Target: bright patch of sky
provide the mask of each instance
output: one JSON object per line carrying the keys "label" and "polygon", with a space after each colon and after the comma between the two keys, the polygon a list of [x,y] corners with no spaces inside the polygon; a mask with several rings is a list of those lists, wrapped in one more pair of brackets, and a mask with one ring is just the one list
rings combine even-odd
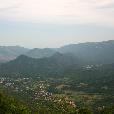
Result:
{"label": "bright patch of sky", "polygon": [[0,45],[22,45],[26,47],[58,47],[66,44],[82,42],[91,41],[113,40],[114,38],[114,0],[17,0],[19,1],[13,0],[0,0]]}

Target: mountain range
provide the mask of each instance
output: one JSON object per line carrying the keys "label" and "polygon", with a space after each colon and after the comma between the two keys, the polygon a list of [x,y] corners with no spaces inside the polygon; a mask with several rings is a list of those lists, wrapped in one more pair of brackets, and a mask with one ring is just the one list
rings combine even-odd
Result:
{"label": "mountain range", "polygon": [[53,56],[49,57],[42,58],[38,59],[40,58],[32,58],[25,55],[21,55],[14,60],[10,61],[6,63],[1,64],[0,67],[0,74],[11,74],[15,73],[20,74],[32,74],[49,75],[54,75],[54,74],[56,75],[62,73],[68,66],[76,64],[77,65],[81,65],[82,63],[82,61],[74,56],[73,55],[63,54],[56,52]]}
{"label": "mountain range", "polygon": [[0,49],[0,63],[6,62],[14,59],[21,55],[25,55],[29,57],[36,58],[41,58],[50,57],[54,55],[54,54],[58,52],[62,54],[66,54],[66,53],[70,55],[71,54],[75,56],[73,57],[77,57],[88,63],[93,64],[103,64],[114,63],[114,40],[108,40],[110,41],[96,42],[89,42],[76,44],[72,44],[68,45],[58,48],[49,48],[39,49],[41,48],[28,49],[23,47],[17,46],[1,46]]}
{"label": "mountain range", "polygon": [[[93,80],[98,77],[99,78],[103,76],[108,72],[108,74],[113,74],[114,58],[114,41],[113,41],[109,40],[111,41],[85,43],[77,44],[73,44],[56,49],[52,49],[48,48],[42,49],[34,48],[36,49],[28,49],[21,47],[3,47],[3,50],[5,50],[5,52],[1,51],[3,55],[7,57],[12,55],[13,58],[7,62],[3,63],[1,63],[0,68],[0,73],[1,75],[8,74],[22,74],[31,75],[29,74],[48,76],[69,76],[71,77],[77,75],[77,80],[82,79],[82,80],[86,78],[86,81],[90,79],[90,78]],[[85,75],[86,75],[86,77],[82,77]],[[96,75],[95,78],[93,75]]]}
{"label": "mountain range", "polygon": [[[92,85],[82,91],[96,92],[105,91],[106,93],[106,90],[102,90],[102,87],[109,87],[108,92],[112,92],[113,90],[113,86],[114,80],[113,75],[114,77],[114,41],[106,41],[104,42],[88,43],[74,44],[55,49],[46,48],[44,49],[36,49],[38,48],[32,49],[28,49],[20,47],[3,47],[3,50],[7,49],[9,53],[1,51],[3,55],[7,57],[13,55],[14,58],[10,59],[7,59],[7,63],[5,60],[5,62],[0,64],[0,77],[7,77],[5,76],[12,77],[29,77],[33,78],[40,77],[47,77],[56,79],[63,78],[69,78],[68,83],[71,85],[72,89],[76,90],[81,89],[76,86],[76,84],[81,83]],[[13,50],[14,51],[9,51],[9,50]]]}

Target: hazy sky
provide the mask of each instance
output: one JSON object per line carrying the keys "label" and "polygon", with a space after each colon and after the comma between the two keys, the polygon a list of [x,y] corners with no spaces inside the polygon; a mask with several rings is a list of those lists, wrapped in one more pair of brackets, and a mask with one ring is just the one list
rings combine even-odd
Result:
{"label": "hazy sky", "polygon": [[21,45],[27,47],[58,47],[66,44],[82,42],[91,41],[93,41],[114,40],[114,0],[17,0],[0,0],[0,45]]}

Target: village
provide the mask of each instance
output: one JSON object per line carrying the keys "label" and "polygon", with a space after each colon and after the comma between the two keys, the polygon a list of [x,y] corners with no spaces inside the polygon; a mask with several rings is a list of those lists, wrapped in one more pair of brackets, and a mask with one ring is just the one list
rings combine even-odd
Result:
{"label": "village", "polygon": [[23,94],[26,99],[30,101],[34,104],[34,103],[37,104],[40,102],[38,101],[43,102],[52,102],[58,104],[67,104],[67,105],[75,108],[76,106],[75,102],[70,99],[66,96],[64,96],[53,93],[53,89],[51,92],[47,90],[51,89],[49,88],[51,87],[49,83],[45,81],[41,80],[40,81],[40,77],[37,78],[37,81],[36,79],[28,78],[14,78],[4,77],[0,77],[0,87],[4,88],[9,91],[13,91],[11,92],[16,93],[19,95]]}

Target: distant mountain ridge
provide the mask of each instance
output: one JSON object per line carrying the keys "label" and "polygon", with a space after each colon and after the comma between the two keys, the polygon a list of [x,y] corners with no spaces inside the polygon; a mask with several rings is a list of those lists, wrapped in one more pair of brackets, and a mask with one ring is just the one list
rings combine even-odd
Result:
{"label": "distant mountain ridge", "polygon": [[96,64],[101,64],[99,63],[103,64],[114,63],[114,40],[108,40],[110,41],[96,42],[91,42],[76,44],[72,44],[65,46],[62,47],[58,49],[59,52],[64,53],[72,53],[81,59],[82,59],[88,62]]}
{"label": "distant mountain ridge", "polygon": [[89,42],[76,44],[72,44],[61,47],[56,49],[52,48],[46,48],[42,49],[36,48],[31,50],[24,55],[26,55],[33,58],[39,58],[50,57],[52,56],[57,52],[64,54],[66,53],[68,54],[72,54],[77,57],[85,61],[89,64],[109,64],[114,63],[114,40],[108,40],[110,41],[96,42]]}
{"label": "distant mountain ridge", "polygon": [[114,40],[108,40],[110,41],[96,42],[89,42],[76,44],[72,44],[68,45],[58,48],[47,48],[41,49],[39,48],[29,49],[17,46],[1,46],[0,49],[0,63],[6,62],[12,60],[13,60],[17,57],[21,55],[25,55],[29,57],[36,58],[41,58],[50,57],[54,55],[54,54],[58,52],[62,54],[66,54],[66,53],[70,55],[71,54],[75,56],[73,57],[76,57],[80,58],[80,59],[85,61],[89,64],[107,64],[114,63]]}
{"label": "distant mountain ridge", "polygon": [[0,63],[3,63],[14,59],[20,55],[25,53],[30,50],[28,49],[23,47],[17,46],[0,46]]}

